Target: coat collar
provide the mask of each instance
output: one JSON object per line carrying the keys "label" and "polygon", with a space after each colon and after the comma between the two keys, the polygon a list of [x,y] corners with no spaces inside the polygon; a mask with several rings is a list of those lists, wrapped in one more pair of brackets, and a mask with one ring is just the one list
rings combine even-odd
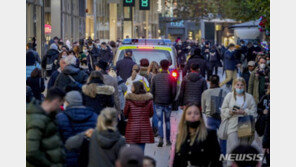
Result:
{"label": "coat collar", "polygon": [[138,94],[130,93],[126,95],[126,99],[128,100],[141,101],[145,101],[153,99],[153,95],[150,93],[142,94]]}

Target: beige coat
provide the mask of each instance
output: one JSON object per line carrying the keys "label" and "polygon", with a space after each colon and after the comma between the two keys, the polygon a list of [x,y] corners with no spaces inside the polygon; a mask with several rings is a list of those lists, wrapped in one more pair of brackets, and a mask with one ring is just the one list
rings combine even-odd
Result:
{"label": "beige coat", "polygon": [[[233,132],[237,132],[238,124],[238,117],[242,116],[240,115],[231,115],[230,116],[229,111],[233,109],[233,107],[236,103],[234,96],[232,91],[225,96],[221,109],[221,117],[223,122],[225,119],[229,119],[228,123],[227,132],[228,135],[232,133]],[[247,115],[253,115],[255,118],[257,115],[256,110],[257,112],[257,107],[254,99],[253,96],[247,93],[245,94],[246,98],[246,99],[244,107],[244,111],[245,111]]]}

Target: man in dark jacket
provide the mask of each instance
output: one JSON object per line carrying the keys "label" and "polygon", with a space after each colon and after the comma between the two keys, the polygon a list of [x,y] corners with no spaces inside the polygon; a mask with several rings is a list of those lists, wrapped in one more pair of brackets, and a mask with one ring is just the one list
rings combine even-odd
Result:
{"label": "man in dark jacket", "polygon": [[99,51],[98,49],[92,41],[88,41],[88,43],[87,47],[89,55],[88,53],[87,58],[87,62],[89,69],[90,72],[94,70],[95,70],[94,64],[95,66],[95,64],[98,60],[99,55]]}
{"label": "man in dark jacket", "polygon": [[201,106],[201,96],[203,92],[207,89],[207,84],[205,80],[199,72],[199,68],[198,64],[193,64],[195,63],[191,64],[191,71],[189,74],[184,77],[184,79],[181,84],[181,89],[180,93],[179,100],[181,106],[187,105],[189,103],[195,103],[199,106]]}
{"label": "man in dark jacket", "polygon": [[205,77],[206,63],[204,59],[203,59],[201,54],[201,50],[200,48],[196,48],[194,52],[194,55],[190,57],[184,69],[183,70],[183,76],[184,76],[188,73],[186,72],[190,72],[190,68],[192,63],[198,64],[198,65],[200,69],[200,74],[204,77]]}
{"label": "man in dark jacket", "polygon": [[[68,138],[77,134],[81,132],[83,132],[91,128],[95,128],[97,120],[97,114],[90,108],[86,107],[82,105],[83,100],[82,99],[82,95],[77,91],[71,91],[66,94],[65,99],[65,103],[66,109],[64,112],[60,112],[56,117],[59,130],[60,133],[62,138],[63,143],[65,143]],[[66,165],[70,167],[79,167],[78,164],[79,151],[70,151],[66,150]]]}
{"label": "man in dark jacket", "polygon": [[76,62],[76,58],[75,57],[70,55],[71,56],[67,56],[65,60],[66,64],[66,65],[63,70],[58,76],[55,82],[54,86],[60,88],[65,91],[76,90],[81,90],[81,88],[82,84],[86,83],[88,76],[84,71],[79,69],[80,68],[75,67]]}
{"label": "man in dark jacket", "polygon": [[50,49],[49,49],[46,54],[42,59],[42,63],[41,61],[42,70],[43,68],[46,72],[46,76],[49,77],[50,77],[53,72],[57,69],[58,65],[57,63],[58,59],[59,52],[58,50],[58,46],[54,43],[50,45]]}
{"label": "man in dark jacket", "polygon": [[170,115],[172,110],[172,106],[171,106],[175,98],[176,94],[176,82],[173,77],[170,76],[167,71],[170,63],[168,60],[162,60],[160,63],[162,70],[160,73],[156,74],[152,80],[151,93],[152,93],[154,98],[154,102],[158,119],[158,131],[160,138],[159,142],[158,147],[162,147],[163,143],[164,134],[163,131],[163,114],[165,114],[166,134],[167,145],[171,145],[170,138]]}
{"label": "man in dark jacket", "polygon": [[121,77],[122,78],[125,83],[126,81],[129,77],[130,77],[132,73],[132,69],[135,64],[136,64],[132,59],[132,50],[126,50],[125,55],[125,57],[121,60],[119,60],[116,64],[117,75]]}
{"label": "man in dark jacket", "polygon": [[29,167],[54,166],[59,167],[63,167],[65,153],[64,151],[62,142],[59,136],[57,128],[55,122],[55,115],[58,110],[63,103],[63,99],[65,95],[63,91],[58,88],[53,88],[48,90],[47,95],[44,101],[40,104],[38,101],[34,100],[27,106],[26,113],[26,166]]}
{"label": "man in dark jacket", "polygon": [[101,47],[99,50],[99,54],[98,55],[99,59],[104,61],[108,63],[108,64],[112,64],[113,60],[113,55],[112,51],[108,46],[107,48],[107,44],[104,42],[102,42]]}
{"label": "man in dark jacket", "polygon": [[59,62],[60,67],[54,72],[52,74],[48,82],[47,90],[48,89],[49,89],[54,86],[54,84],[58,76],[63,70],[66,65],[65,58],[61,58]]}
{"label": "man in dark jacket", "polygon": [[248,61],[248,68],[246,68],[243,70],[242,77],[245,79],[246,83],[246,90],[248,90],[248,84],[251,73],[254,71],[255,67],[255,62],[254,61],[250,61],[249,63]]}

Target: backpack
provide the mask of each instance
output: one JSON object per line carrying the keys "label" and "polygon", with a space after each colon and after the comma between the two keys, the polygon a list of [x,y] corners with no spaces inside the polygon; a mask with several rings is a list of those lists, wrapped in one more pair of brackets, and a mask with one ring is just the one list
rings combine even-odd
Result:
{"label": "backpack", "polygon": [[220,117],[221,112],[221,108],[224,98],[222,95],[223,91],[222,89],[221,89],[218,96],[213,96],[209,97],[211,98],[210,100],[211,108],[210,112],[211,110],[210,115],[214,118],[220,120],[221,120],[221,115]]}

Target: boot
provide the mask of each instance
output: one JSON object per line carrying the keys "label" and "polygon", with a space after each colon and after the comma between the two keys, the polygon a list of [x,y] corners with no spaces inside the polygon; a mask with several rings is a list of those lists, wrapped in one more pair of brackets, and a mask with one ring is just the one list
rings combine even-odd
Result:
{"label": "boot", "polygon": [[163,145],[163,138],[159,138],[159,142],[157,146],[158,147],[162,147]]}
{"label": "boot", "polygon": [[167,139],[166,146],[171,146],[172,144],[169,139],[168,141]]}

